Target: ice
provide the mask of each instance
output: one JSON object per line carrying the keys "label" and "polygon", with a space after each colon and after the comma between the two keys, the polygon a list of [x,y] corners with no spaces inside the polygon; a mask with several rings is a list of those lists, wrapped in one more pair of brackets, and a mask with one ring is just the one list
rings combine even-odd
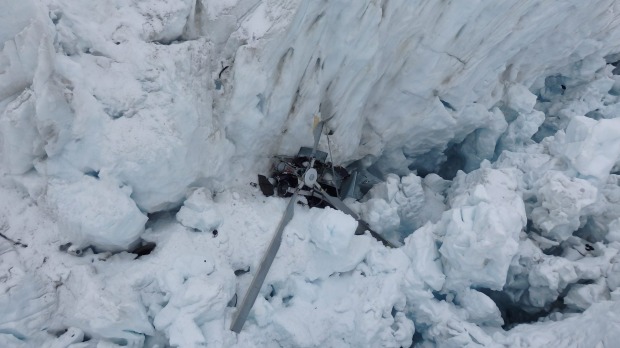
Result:
{"label": "ice", "polygon": [[[4,116],[1,121],[0,127],[5,129],[3,140],[4,140],[3,147],[7,154],[4,158],[5,166],[10,173],[15,174],[22,174],[32,169],[34,160],[38,157],[43,156],[43,145],[36,131],[32,126],[34,121],[35,107],[34,96],[32,90],[27,89],[8,105],[4,112]],[[10,132],[6,131],[10,128]]]}
{"label": "ice", "polygon": [[595,203],[598,191],[592,184],[585,180],[577,178],[570,178],[560,172],[554,171],[548,171],[534,185],[538,190],[537,195],[540,205],[533,209],[531,214],[533,223],[543,231],[543,235],[552,239],[562,241],[570,237],[581,225],[580,218],[584,213],[587,207]]}
{"label": "ice", "polygon": [[208,337],[211,332],[202,333],[200,326],[220,317],[224,314],[228,302],[233,295],[231,273],[214,271],[212,262],[203,262],[202,257],[198,255],[177,259],[172,266],[173,271],[166,273],[162,279],[158,280],[161,291],[171,294],[166,303],[154,318],[153,322],[156,329],[167,334],[170,344],[178,346],[190,346],[203,345],[210,341],[216,341],[215,337]]}
{"label": "ice", "polygon": [[460,305],[460,306],[467,311],[468,321],[485,326],[500,326],[504,323],[499,310],[494,301],[484,294],[478,291],[470,289],[468,289],[458,294],[456,300]]}
{"label": "ice", "polygon": [[445,281],[442,264],[440,261],[440,256],[433,233],[433,228],[431,224],[426,224],[406,239],[403,250],[411,260],[411,267],[415,270],[414,275],[419,281],[423,281],[433,290],[438,291],[442,289]]}
{"label": "ice", "polygon": [[[35,116],[18,113],[12,116],[15,126],[4,126],[6,148],[15,148],[13,137],[28,139],[34,144],[4,157],[13,172],[22,173],[41,157],[37,172],[63,179],[93,170],[132,189],[132,197],[140,209],[149,213],[178,207],[197,181],[215,191],[266,166],[261,156],[293,152],[310,134],[311,116],[321,109],[330,120],[334,157],[337,162],[370,156],[378,160],[377,170],[397,168],[402,176],[412,166],[434,171],[443,159],[441,152],[450,144],[467,140],[463,148],[468,170],[477,168],[479,160],[493,158],[496,142],[507,124],[493,104],[505,99],[507,106],[522,114],[505,139],[506,148],[526,140],[541,116],[531,109],[534,95],[526,89],[535,78],[587,57],[578,69],[579,77],[597,73],[606,52],[614,48],[602,43],[611,40],[603,23],[613,20],[609,13],[581,5],[537,29],[535,23],[547,13],[559,12],[544,3],[534,16],[524,5],[516,11],[506,5],[479,4],[458,15],[463,10],[457,5],[421,7],[394,3],[382,6],[373,3],[350,6],[273,1],[263,5],[241,0],[191,4],[187,1],[124,3],[91,5],[65,0],[38,7],[16,7],[15,32],[31,17],[30,25],[18,33],[2,55],[9,60],[6,99],[30,84],[36,98]],[[434,40],[410,32],[410,18],[425,18],[416,27],[433,29]],[[558,36],[551,22],[559,25],[559,33],[571,32],[560,45],[555,45]],[[569,30],[571,21],[582,24],[578,36]],[[541,59],[539,67],[528,64],[532,53]],[[477,46],[474,38],[486,38],[486,30],[493,35]],[[488,25],[467,26],[468,20]],[[592,40],[583,43],[579,34]],[[521,14],[523,22],[514,20]]]}
{"label": "ice", "polygon": [[221,225],[222,221],[221,215],[218,211],[212,199],[212,192],[201,188],[193,192],[188,199],[184,201],[183,205],[176,216],[177,221],[184,226],[195,229],[202,232],[208,231],[210,232],[216,229]]}
{"label": "ice", "polygon": [[352,217],[334,209],[326,207],[324,211],[315,210],[310,227],[310,237],[312,241],[319,249],[335,254],[343,252],[347,249],[349,245],[357,227],[357,222]]}
{"label": "ice", "polygon": [[[151,322],[147,321],[147,315],[143,304],[139,302],[137,292],[127,292],[135,284],[127,274],[121,270],[116,270],[127,284],[120,284],[112,277],[106,275],[101,277],[94,277],[93,273],[97,272],[97,268],[86,264],[73,266],[72,271],[63,282],[62,288],[59,292],[60,304],[67,309],[67,314],[61,316],[53,323],[61,327],[76,327],[101,340],[109,339],[124,342],[128,345],[140,346],[144,341],[145,335],[152,335],[154,330]],[[75,279],[69,280],[69,276]]]}
{"label": "ice", "polygon": [[[577,243],[571,248],[565,252],[565,257],[551,256],[543,254],[541,250],[533,244],[531,240],[526,240],[520,247],[518,257],[514,259],[509,270],[507,282],[505,289],[514,300],[523,304],[526,310],[530,310],[530,306],[537,308],[544,308],[557,299],[567,287],[572,287],[579,282],[598,280],[605,274],[615,280],[614,259],[619,250],[612,248],[606,248],[602,244],[598,244],[590,251]],[[613,291],[613,284],[608,288]]]}
{"label": "ice", "polygon": [[517,347],[540,346],[552,345],[558,347],[584,347],[588,346],[595,347],[599,346],[604,347],[613,346],[618,339],[618,327],[620,324],[615,314],[620,308],[618,302],[603,301],[586,310],[583,315],[571,317],[561,321],[549,321],[541,323],[536,323],[532,325],[521,325],[510,332],[506,339],[505,344],[509,346]]}
{"label": "ice", "polygon": [[423,179],[413,173],[400,178],[393,174],[388,175],[385,181],[374,186],[365,197],[366,201],[361,204],[361,214],[364,220],[370,224],[371,228],[393,240],[401,240],[423,225],[427,222],[437,222],[441,217],[441,213],[445,210],[444,197],[447,182],[436,175],[432,174]]}
{"label": "ice", "polygon": [[166,1],[165,4],[155,1],[143,1],[136,3],[138,12],[147,19],[143,25],[143,38],[147,41],[155,41],[167,43],[177,39],[181,39],[185,28],[190,11],[194,10],[195,4],[188,0],[175,0],[171,1]]}
{"label": "ice", "polygon": [[500,109],[496,107],[490,110],[486,110],[483,106],[476,104],[468,108],[477,115],[486,114],[488,120],[486,126],[478,129],[468,135],[462,144],[460,152],[464,158],[465,164],[463,169],[468,172],[477,169],[483,160],[490,160],[494,158],[496,150],[496,145],[499,138],[506,130],[508,125],[503,114]]}
{"label": "ice", "polygon": [[39,56],[44,54],[37,52],[39,48],[49,47],[49,39],[46,34],[46,25],[39,20],[40,12],[32,1],[25,1],[11,6],[7,6],[2,15],[2,33],[0,37],[1,56],[0,63],[3,78],[0,82],[0,97],[4,103],[12,99],[25,88],[32,84],[34,76],[39,66]]}
{"label": "ice", "polygon": [[514,150],[522,146],[532,142],[531,138],[538,130],[545,120],[545,116],[542,112],[535,110],[525,113],[520,113],[515,120],[508,125],[507,131],[500,140],[500,149],[505,150]]}
{"label": "ice", "polygon": [[58,207],[59,225],[63,232],[65,239],[79,247],[86,247],[92,245],[103,250],[125,250],[135,244],[143,231],[147,218],[136,206],[129,196],[130,192],[117,187],[112,183],[89,176],[84,176],[76,182],[69,182],[55,181],[50,183],[47,194],[47,200],[52,207]]}
{"label": "ice", "polygon": [[566,305],[570,308],[581,310],[585,310],[595,303],[605,301],[610,299],[609,289],[607,287],[604,281],[600,281],[596,283],[587,285],[583,284],[577,284],[570,289],[564,300]]}
{"label": "ice", "polygon": [[[0,267],[3,275],[0,279],[0,307],[3,313],[0,323],[1,332],[9,347],[8,342],[18,343],[30,337],[34,340],[36,334],[42,327],[46,327],[55,312],[54,308],[58,305],[57,296],[51,284],[38,276],[30,274],[21,262],[18,250],[5,239],[0,239],[0,253],[2,257],[0,261]],[[6,224],[2,230],[6,234]]]}
{"label": "ice", "polygon": [[441,223],[445,228],[445,233],[440,250],[446,276],[446,287],[453,289],[472,286],[499,290],[503,287],[510,262],[517,251],[519,235],[526,222],[526,217],[522,198],[517,193],[517,182],[514,172],[483,168],[466,175],[462,173],[456,177],[449,198],[452,208],[443,214]]}
{"label": "ice", "polygon": [[614,166],[620,159],[620,141],[617,136],[620,129],[620,119],[605,119],[597,121],[584,117],[575,117],[571,119],[566,131],[566,149],[564,154],[568,160],[577,171],[585,177],[592,177],[604,182]]}
{"label": "ice", "polygon": [[618,218],[609,223],[608,229],[609,231],[607,235],[606,234],[606,239],[611,242],[620,242],[620,218]]}
{"label": "ice", "polygon": [[368,222],[369,226],[374,230],[385,235],[393,231],[397,231],[401,224],[401,220],[398,213],[398,208],[390,205],[389,203],[381,199],[373,198],[364,203],[362,210],[362,215],[365,221]]}
{"label": "ice", "polygon": [[510,109],[519,114],[532,112],[537,99],[536,95],[532,94],[527,87],[520,84],[511,84],[507,89],[505,106]]}
{"label": "ice", "polygon": [[[617,340],[619,221],[620,103],[618,3],[612,0],[549,2],[414,2],[402,0],[345,2],[224,0],[112,1],[42,0],[3,3],[0,24],[0,264],[1,346],[102,347],[128,346],[315,347],[612,346]],[[228,331],[235,304],[245,293],[288,201],[263,195],[253,184],[257,173],[267,174],[273,154],[295,154],[301,145],[311,145],[314,114],[327,122],[318,149],[331,152],[334,164],[355,164],[382,179],[361,201],[346,200],[376,231],[403,246],[389,250],[368,235],[354,236],[356,221],[338,211],[295,205],[295,217],[285,230],[281,247],[241,334]],[[67,242],[83,254],[77,258],[63,251]],[[134,247],[148,243],[155,248],[147,253]]]}

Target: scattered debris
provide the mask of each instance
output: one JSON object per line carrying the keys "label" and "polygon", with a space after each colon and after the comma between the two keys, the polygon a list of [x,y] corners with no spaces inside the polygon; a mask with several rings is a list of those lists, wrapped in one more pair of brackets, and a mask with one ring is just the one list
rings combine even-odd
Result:
{"label": "scattered debris", "polygon": [[235,276],[238,276],[248,273],[250,269],[249,270],[249,266],[247,269],[239,269],[234,271]]}
{"label": "scattered debris", "polygon": [[229,66],[224,66],[221,70],[218,75],[218,79],[222,80],[221,79],[223,72],[229,68]]}

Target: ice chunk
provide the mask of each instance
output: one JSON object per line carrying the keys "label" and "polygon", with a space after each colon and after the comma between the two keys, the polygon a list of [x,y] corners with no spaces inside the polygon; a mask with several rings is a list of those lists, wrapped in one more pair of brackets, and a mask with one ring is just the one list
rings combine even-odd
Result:
{"label": "ice chunk", "polygon": [[183,225],[203,232],[207,231],[211,231],[218,228],[221,224],[223,219],[212,199],[212,193],[208,189],[201,188],[194,191],[187,200],[186,200],[176,216],[177,221]]}
{"label": "ice chunk", "polygon": [[[596,255],[589,254],[573,261],[563,257],[545,255],[528,240],[520,250],[519,260],[511,268],[507,289],[516,299],[524,295],[518,302],[528,307],[543,308],[556,300],[565,289],[580,280],[590,281],[597,280],[607,273],[608,286],[612,289],[615,281],[613,261],[618,251],[612,248],[606,248],[600,244],[596,246],[598,250]],[[578,253],[588,252],[584,250]],[[527,289],[527,293],[522,291]],[[580,296],[575,295],[575,299]]]}
{"label": "ice chunk", "polygon": [[[163,290],[171,293],[170,299],[154,318],[154,325],[156,329],[165,332],[170,338],[170,343],[181,347],[205,344],[207,341],[201,328],[202,325],[223,315],[227,304],[233,294],[230,281],[231,275],[224,275],[217,273],[200,275],[184,276],[188,279],[177,282],[176,278],[170,275],[161,283]],[[178,264],[177,268],[187,266]]]}
{"label": "ice chunk", "polygon": [[128,194],[112,183],[85,175],[75,182],[54,181],[50,184],[47,201],[57,208],[59,222],[63,235],[75,245],[83,247],[90,245],[106,250],[126,250],[137,240],[144,229],[147,217],[142,214]]}
{"label": "ice chunk", "polygon": [[429,221],[434,222],[438,221],[445,208],[443,195],[448,182],[442,179],[435,174],[429,174],[423,179],[413,173],[399,178],[392,174],[387,176],[386,181],[376,185],[370,190],[365,198],[371,198],[361,204],[361,214],[364,220],[368,222],[373,229],[394,240],[402,239]]}
{"label": "ice chunk", "polygon": [[597,188],[585,180],[576,178],[570,178],[558,171],[548,171],[535,184],[538,192],[537,195],[540,205],[532,210],[531,217],[535,225],[543,231],[543,235],[559,241],[566,240],[576,230],[580,227],[580,218],[584,213],[584,209],[595,202],[597,195]]}
{"label": "ice chunk", "polygon": [[523,200],[517,192],[517,179],[512,171],[483,168],[466,175],[460,171],[451,190],[450,200],[453,208],[443,214],[440,231],[445,227],[445,234],[440,250],[448,289],[457,289],[475,286],[499,290],[504,286],[509,265],[518,248],[519,234],[526,222]]}
{"label": "ice chunk", "polygon": [[34,120],[35,112],[35,97],[31,89],[26,89],[14,100],[8,105],[4,113],[0,119],[0,133],[4,142],[2,147],[5,166],[11,174],[22,174],[33,168],[33,163],[34,159],[44,154],[43,149],[43,144],[38,134]]}
{"label": "ice chunk", "polygon": [[571,262],[562,258],[551,258],[531,269],[528,279],[530,285],[529,292],[530,303],[537,307],[543,307],[557,298],[558,294],[569,284],[574,282],[579,278]]}
{"label": "ice chunk", "polygon": [[[122,266],[118,262],[110,261],[112,268],[99,268],[100,272],[105,273],[98,276],[96,261],[92,260],[85,264],[77,264],[61,278],[62,287],[58,289],[62,316],[53,324],[78,328],[93,337],[122,341],[126,341],[130,345],[143,345],[145,335],[153,335],[154,330],[144,307],[139,298],[139,292],[132,290],[136,280],[141,275],[126,271],[129,264]],[[110,276],[112,272],[117,273],[118,277]]]}
{"label": "ice chunk", "polygon": [[584,310],[590,307],[592,304],[610,299],[609,289],[607,287],[604,280],[591,284],[576,284],[571,287],[564,299],[564,303],[570,308],[578,310]]}
{"label": "ice chunk", "polygon": [[143,26],[143,35],[145,40],[152,41],[160,41],[167,43],[176,39],[180,39],[186,26],[189,15],[193,8],[193,3],[189,0],[175,0],[166,2],[165,5],[155,1],[142,1],[137,4],[138,11],[145,17],[145,22]]}
{"label": "ice chunk", "polygon": [[313,209],[313,216],[310,225],[309,231],[312,242],[319,248],[330,253],[337,254],[347,249],[355,232],[358,223],[352,217],[329,207],[323,209]]}
{"label": "ice chunk", "polygon": [[464,310],[447,301],[439,301],[433,298],[428,298],[423,300],[415,299],[413,307],[413,313],[417,327],[423,327],[427,328],[424,332],[425,335],[432,335],[434,341],[438,346],[453,347],[474,347],[478,346],[493,347],[497,347],[497,345],[491,337],[482,328],[477,325],[463,319]]}
{"label": "ice chunk", "polygon": [[486,295],[478,291],[471,289],[466,289],[457,294],[457,298],[456,299],[462,308],[466,310],[468,314],[468,321],[482,325],[495,326],[500,326],[504,323],[497,305]]}
{"label": "ice chunk", "polygon": [[533,143],[531,139],[545,120],[545,116],[542,112],[535,110],[530,111],[530,112],[519,114],[515,120],[508,125],[506,132],[501,138],[499,144],[499,152],[506,150],[515,151],[528,144]]}
{"label": "ice chunk", "polygon": [[[385,180],[374,186],[368,192],[366,197],[370,198],[381,199],[389,203],[394,199],[394,197],[399,190],[399,186],[401,179],[397,175],[393,174],[388,174],[385,179]],[[418,180],[419,183],[419,177]]]}
{"label": "ice chunk", "polygon": [[482,202],[475,206],[470,206],[454,209],[444,215],[444,219],[448,219],[446,235],[439,250],[443,258],[444,270],[447,277],[447,286],[452,289],[462,287],[475,286],[499,290],[503,287],[510,262],[518,247],[517,238],[522,225],[507,224],[507,217],[488,203]]}
{"label": "ice chunk", "polygon": [[394,231],[398,229],[401,223],[397,207],[392,206],[387,202],[385,200],[372,198],[363,204],[362,209],[362,215],[364,219],[374,231],[382,234]]}
{"label": "ice chunk", "polygon": [[604,301],[593,305],[582,314],[570,317],[560,321],[548,321],[525,325],[520,325],[507,333],[505,342],[505,346],[526,347],[542,347],[546,346],[563,347],[613,347],[620,339],[620,322],[616,314],[620,311],[620,302]]}
{"label": "ice chunk", "polygon": [[526,114],[531,112],[536,102],[537,98],[534,94],[529,91],[529,89],[521,84],[512,84],[507,88],[506,97],[506,106],[511,109],[518,113]]}
{"label": "ice chunk", "polygon": [[443,272],[439,254],[433,233],[434,226],[430,223],[417,230],[405,240],[405,244],[402,248],[405,253],[411,260],[411,268],[413,269],[415,276],[424,282],[432,289],[436,291],[440,291],[445,281],[445,276]]}
{"label": "ice chunk", "polygon": [[620,127],[620,118],[612,119],[604,119],[597,121],[583,116],[572,118],[567,128],[566,133],[566,142],[564,155],[574,168],[586,177],[591,177],[601,182],[605,182],[611,170],[620,159]]}
{"label": "ice chunk", "polygon": [[[0,73],[2,77],[0,81],[0,110],[2,110],[4,102],[13,98],[33,83],[33,78],[38,72],[48,70],[45,60],[52,58],[54,50],[52,44],[50,25],[49,19],[39,17],[43,11],[36,9],[34,1],[25,1],[17,3],[6,4],[5,9],[0,16],[0,41]],[[39,49],[51,49],[44,53]]]}

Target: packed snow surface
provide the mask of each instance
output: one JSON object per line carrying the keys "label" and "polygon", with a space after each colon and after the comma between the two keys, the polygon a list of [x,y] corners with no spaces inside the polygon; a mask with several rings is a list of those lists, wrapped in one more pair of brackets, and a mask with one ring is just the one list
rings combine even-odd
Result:
{"label": "packed snow surface", "polygon": [[[390,0],[328,1],[292,0],[105,0],[0,0],[0,347],[553,347],[615,347],[620,338],[620,2],[612,0],[432,1]],[[389,250],[369,235],[354,235],[358,223],[340,211],[295,204],[294,217],[284,232],[282,245],[241,334],[230,332],[229,325],[289,201],[263,195],[254,183],[257,173],[268,174],[273,154],[295,155],[300,146],[311,145],[314,116],[325,120],[326,132],[318,145],[334,162],[371,173],[381,179],[361,200],[345,202],[375,230],[400,247]]]}

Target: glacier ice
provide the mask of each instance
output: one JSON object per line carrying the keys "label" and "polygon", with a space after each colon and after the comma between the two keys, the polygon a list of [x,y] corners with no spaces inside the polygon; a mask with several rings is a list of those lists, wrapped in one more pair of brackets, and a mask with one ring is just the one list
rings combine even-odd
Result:
{"label": "glacier ice", "polygon": [[[111,1],[42,0],[5,3],[0,18],[0,291],[0,346],[105,347],[126,346],[235,347],[282,346],[313,347],[611,346],[617,340],[620,275],[620,124],[620,99],[618,3],[611,0],[550,2],[539,0],[511,2],[330,1],[237,0]],[[293,153],[311,142],[312,115],[326,119],[333,162],[358,166],[382,179],[361,202],[347,202],[376,230],[403,246],[389,251],[369,236],[353,236],[355,222],[338,211],[295,206],[295,218],[285,231],[282,246],[244,330],[238,336],[228,330],[236,296],[242,297],[287,202],[263,195],[248,183],[269,166],[269,155]],[[142,239],[157,244],[152,254],[140,256],[127,252]],[[68,242],[84,251],[80,259],[62,252],[58,247]],[[327,150],[327,136],[318,146]]]}

